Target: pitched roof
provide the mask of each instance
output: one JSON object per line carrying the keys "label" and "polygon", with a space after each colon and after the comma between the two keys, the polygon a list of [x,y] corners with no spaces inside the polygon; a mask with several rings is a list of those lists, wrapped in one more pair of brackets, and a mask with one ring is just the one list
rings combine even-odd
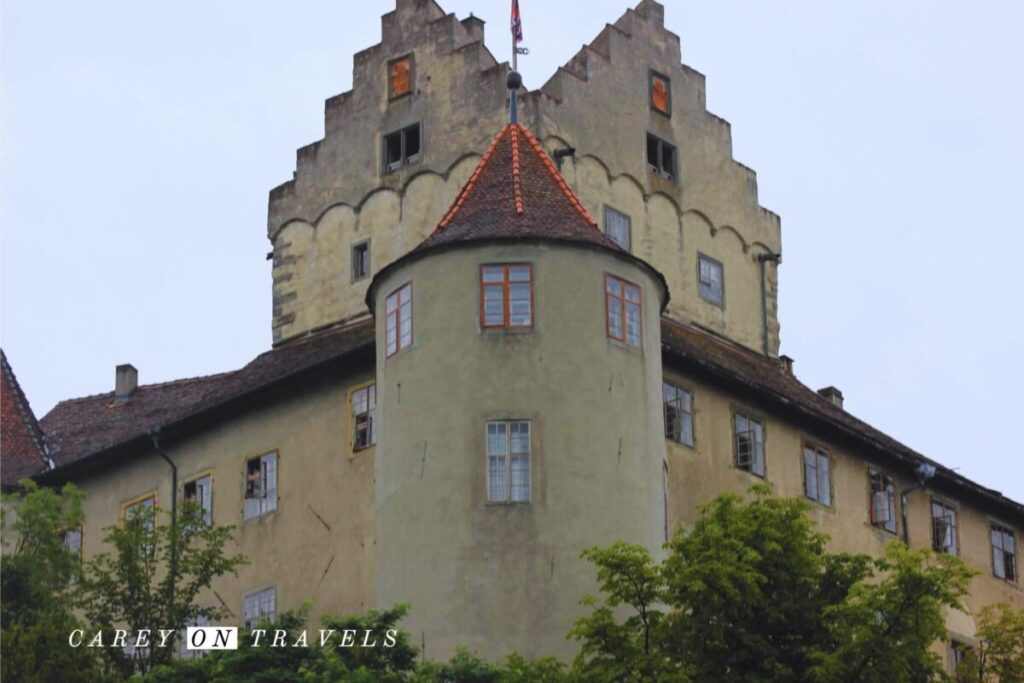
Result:
{"label": "pitched roof", "polygon": [[919,453],[854,416],[805,385],[793,376],[782,371],[776,361],[701,329],[662,318],[662,340],[663,352],[667,359],[679,362],[746,390],[782,411],[791,413],[857,441],[868,449],[908,467],[924,463],[936,466],[936,480],[984,499],[1001,507],[1024,519],[1024,504],[1005,497],[999,492],[982,486]]}
{"label": "pitched roof", "polygon": [[158,426],[164,431],[169,427],[208,415],[304,372],[314,371],[357,350],[370,348],[373,342],[373,322],[369,320],[346,327],[330,330],[277,347],[260,355],[239,370],[158,384],[140,386],[125,400],[115,399],[113,392],[62,401],[41,420],[51,447],[51,454],[59,469],[95,455],[148,437],[150,430]]}
{"label": "pitched roof", "polygon": [[541,238],[590,243],[625,253],[617,244],[605,235],[569,187],[533,134],[519,122],[505,125],[493,139],[473,173],[433,232],[416,250],[422,250],[459,241]]}
{"label": "pitched roof", "polygon": [[5,490],[14,487],[20,479],[36,474],[46,468],[47,460],[43,433],[26,397],[21,388],[4,352],[0,349],[0,371],[3,375],[0,379],[0,481]]}

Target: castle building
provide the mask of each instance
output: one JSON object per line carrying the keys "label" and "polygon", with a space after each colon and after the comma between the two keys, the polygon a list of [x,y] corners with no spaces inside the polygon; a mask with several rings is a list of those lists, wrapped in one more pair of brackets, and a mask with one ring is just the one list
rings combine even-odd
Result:
{"label": "castle building", "polygon": [[834,549],[878,554],[894,539],[959,555],[979,571],[964,611],[947,615],[951,643],[972,644],[977,610],[994,601],[1024,606],[1016,545],[1024,525],[1024,506],[959,475],[853,417],[834,386],[814,392],[795,377],[791,360],[779,355],[778,280],[782,249],[779,217],[758,205],[755,173],[732,159],[729,124],[705,109],[704,76],[682,64],[678,37],[665,29],[662,5],[645,0],[608,26],[538,89],[517,91],[518,118],[509,119],[508,67],[485,47],[483,21],[446,14],[433,0],[399,0],[382,19],[382,42],[355,55],[353,90],[326,100],[324,138],[299,150],[293,178],[270,192],[267,233],[273,249],[273,347],[237,371],[143,386],[134,367],[117,367],[115,392],[63,401],[40,421],[55,468],[36,475],[44,483],[74,482],[88,494],[81,543],[87,555],[101,550],[103,530],[137,506],[168,506],[173,497],[200,501],[212,522],[237,525],[234,546],[252,560],[237,576],[221,577],[204,599],[224,607],[239,626],[312,599],[315,613],[344,613],[411,603],[405,626],[430,657],[445,657],[462,644],[490,658],[508,654],[572,656],[576,644],[564,638],[597,582],[581,550],[625,539],[659,552],[669,533],[694,521],[699,503],[765,480],[779,496],[805,496]]}

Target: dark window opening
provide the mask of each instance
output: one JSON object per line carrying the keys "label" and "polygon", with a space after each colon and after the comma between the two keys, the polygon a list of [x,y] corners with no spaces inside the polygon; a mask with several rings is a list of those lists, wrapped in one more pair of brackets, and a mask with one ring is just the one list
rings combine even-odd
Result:
{"label": "dark window opening", "polygon": [[650,170],[669,180],[674,180],[676,176],[676,150],[675,146],[653,135],[647,134],[647,163]]}
{"label": "dark window opening", "polygon": [[370,275],[370,241],[366,241],[352,246],[352,280],[355,281],[362,279]]}
{"label": "dark window opening", "polygon": [[391,172],[397,170],[403,166],[420,162],[421,146],[420,124],[415,124],[406,128],[384,136],[383,141],[384,173]]}

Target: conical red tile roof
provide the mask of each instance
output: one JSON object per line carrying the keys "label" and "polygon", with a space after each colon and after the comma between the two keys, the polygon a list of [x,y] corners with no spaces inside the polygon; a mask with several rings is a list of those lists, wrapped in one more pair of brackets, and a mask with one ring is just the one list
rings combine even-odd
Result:
{"label": "conical red tile roof", "polygon": [[541,145],[528,129],[516,122],[505,125],[494,138],[474,172],[434,231],[416,250],[423,250],[450,243],[467,241],[540,238],[592,243],[617,251],[624,251],[602,232],[559,173]]}

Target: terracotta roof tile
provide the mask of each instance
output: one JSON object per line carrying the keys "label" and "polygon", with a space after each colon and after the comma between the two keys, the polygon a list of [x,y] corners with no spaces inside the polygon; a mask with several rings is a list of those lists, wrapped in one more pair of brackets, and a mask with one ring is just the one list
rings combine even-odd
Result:
{"label": "terracotta roof tile", "polygon": [[47,460],[43,433],[26,397],[21,388],[4,352],[0,349],[0,371],[3,375],[0,379],[0,479],[5,489],[14,487],[20,479],[36,474],[46,468]]}
{"label": "terracotta roof tile", "polygon": [[603,233],[560,174],[535,136],[520,123],[505,125],[493,139],[476,168],[435,230],[415,251],[455,242],[476,240],[542,238],[593,243],[617,251],[624,251]]}

